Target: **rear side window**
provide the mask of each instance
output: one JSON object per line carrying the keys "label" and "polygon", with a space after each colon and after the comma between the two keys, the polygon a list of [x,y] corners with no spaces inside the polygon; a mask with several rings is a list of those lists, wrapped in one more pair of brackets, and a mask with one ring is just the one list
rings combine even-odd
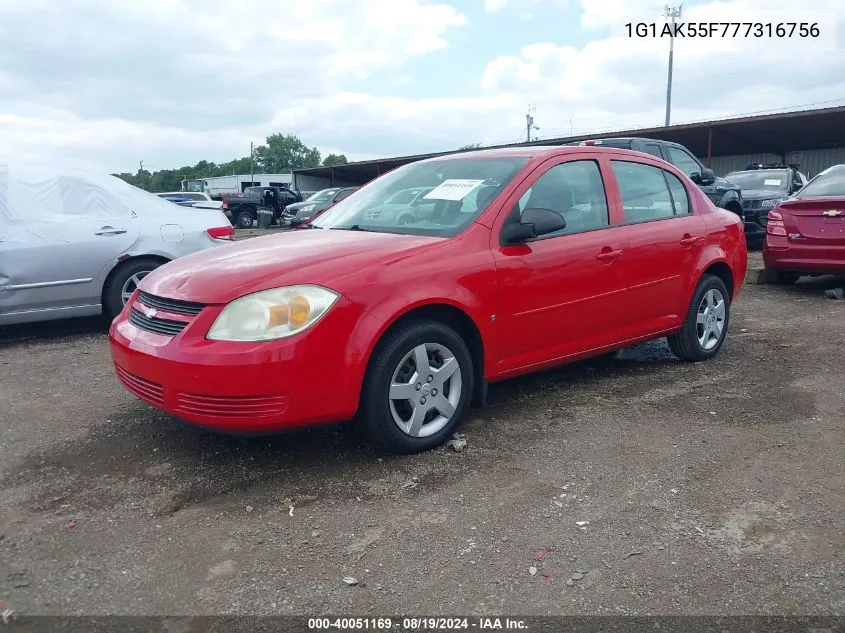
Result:
{"label": "rear side window", "polygon": [[555,165],[539,177],[521,198],[518,204],[520,214],[525,208],[543,208],[552,210],[561,215],[566,223],[566,228],[548,236],[554,236],[582,232],[607,227],[609,223],[608,209],[605,190],[597,162],[590,160],[578,160]]}
{"label": "rear side window", "polygon": [[625,223],[635,223],[666,218],[674,217],[675,213],[672,197],[663,170],[649,165],[627,161],[612,160],[611,165],[617,181],[622,199]]}

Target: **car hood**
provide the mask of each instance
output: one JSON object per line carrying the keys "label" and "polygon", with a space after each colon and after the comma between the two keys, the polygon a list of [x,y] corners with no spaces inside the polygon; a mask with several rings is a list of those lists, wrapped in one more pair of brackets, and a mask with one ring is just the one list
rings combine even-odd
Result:
{"label": "car hood", "polygon": [[418,251],[427,249],[447,241],[443,238],[341,230],[311,229],[253,238],[179,258],[154,270],[141,281],[140,289],[152,295],[173,299],[210,304],[223,304],[247,294],[286,285],[307,284],[321,285],[343,293],[349,281],[373,268],[388,266]]}
{"label": "car hood", "polygon": [[[718,187],[717,188],[728,190],[735,190],[740,191],[740,187],[734,183],[724,178],[720,177],[716,177],[714,184]],[[744,197],[744,191],[743,194]]]}
{"label": "car hood", "polygon": [[286,206],[286,210],[293,211],[298,211],[302,209],[306,206],[313,205],[315,210],[319,210],[321,208],[326,206],[329,202],[310,202],[304,201],[290,204]]}
{"label": "car hood", "polygon": [[782,190],[766,189],[742,189],[742,196],[744,200],[759,200],[779,198],[787,198],[788,196],[786,192]]}

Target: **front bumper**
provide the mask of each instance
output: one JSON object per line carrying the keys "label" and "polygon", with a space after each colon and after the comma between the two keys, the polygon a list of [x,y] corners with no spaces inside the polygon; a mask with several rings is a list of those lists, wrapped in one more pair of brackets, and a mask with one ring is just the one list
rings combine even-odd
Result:
{"label": "front bumper", "polygon": [[[351,419],[356,411],[369,347],[382,323],[343,297],[315,326],[295,336],[277,341],[249,343],[206,340],[205,336],[223,306],[207,306],[175,335],[162,335],[137,326],[128,318],[134,304],[143,312],[144,306],[134,297],[112,324],[109,333],[111,352],[118,380],[135,396],[159,409],[189,422],[227,432],[267,432]],[[184,321],[186,317],[160,310],[156,318]]]}

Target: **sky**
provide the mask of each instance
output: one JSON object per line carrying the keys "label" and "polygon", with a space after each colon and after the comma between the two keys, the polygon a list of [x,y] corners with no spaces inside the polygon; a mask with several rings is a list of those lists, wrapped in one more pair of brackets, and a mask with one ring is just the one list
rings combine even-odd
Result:
{"label": "sky", "polygon": [[[244,0],[146,0],[140,3],[99,0],[0,0],[0,162],[28,161],[113,172],[166,169],[206,160],[221,162],[248,155],[250,142],[261,143],[271,133],[295,134],[309,146],[357,160],[451,150],[472,142],[487,145],[526,140],[526,112],[532,104],[536,137],[545,138],[662,125],[664,118],[669,39],[628,36],[626,23],[654,23],[662,30],[664,3],[647,0]],[[743,114],[845,104],[845,4],[840,0],[816,0],[812,5],[791,0],[700,0],[684,3],[682,22],[818,22],[819,36],[776,39],[745,37],[680,38],[675,41],[672,124]]]}

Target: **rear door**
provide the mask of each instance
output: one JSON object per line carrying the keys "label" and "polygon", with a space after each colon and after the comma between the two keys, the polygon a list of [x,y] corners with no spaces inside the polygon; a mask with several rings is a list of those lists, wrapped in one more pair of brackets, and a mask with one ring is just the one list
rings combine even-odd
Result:
{"label": "rear door", "polygon": [[107,190],[88,186],[86,182],[72,178],[59,178],[56,190],[43,193],[42,207],[36,215],[21,222],[25,231],[20,231],[27,239],[7,245],[12,256],[0,272],[0,279],[6,278],[0,288],[4,296],[0,297],[0,309],[3,313],[55,310],[100,304],[97,281],[104,267],[136,241],[139,233],[138,218],[123,201]]}
{"label": "rear door", "polygon": [[658,166],[633,159],[612,158],[610,162],[613,188],[617,188],[622,207],[625,236],[628,243],[625,258],[625,269],[628,276],[628,295],[625,308],[629,316],[624,333],[625,339],[633,339],[665,331],[676,326],[686,313],[687,293],[706,235],[706,226],[703,220],[694,213],[691,196],[684,182],[674,174]]}

